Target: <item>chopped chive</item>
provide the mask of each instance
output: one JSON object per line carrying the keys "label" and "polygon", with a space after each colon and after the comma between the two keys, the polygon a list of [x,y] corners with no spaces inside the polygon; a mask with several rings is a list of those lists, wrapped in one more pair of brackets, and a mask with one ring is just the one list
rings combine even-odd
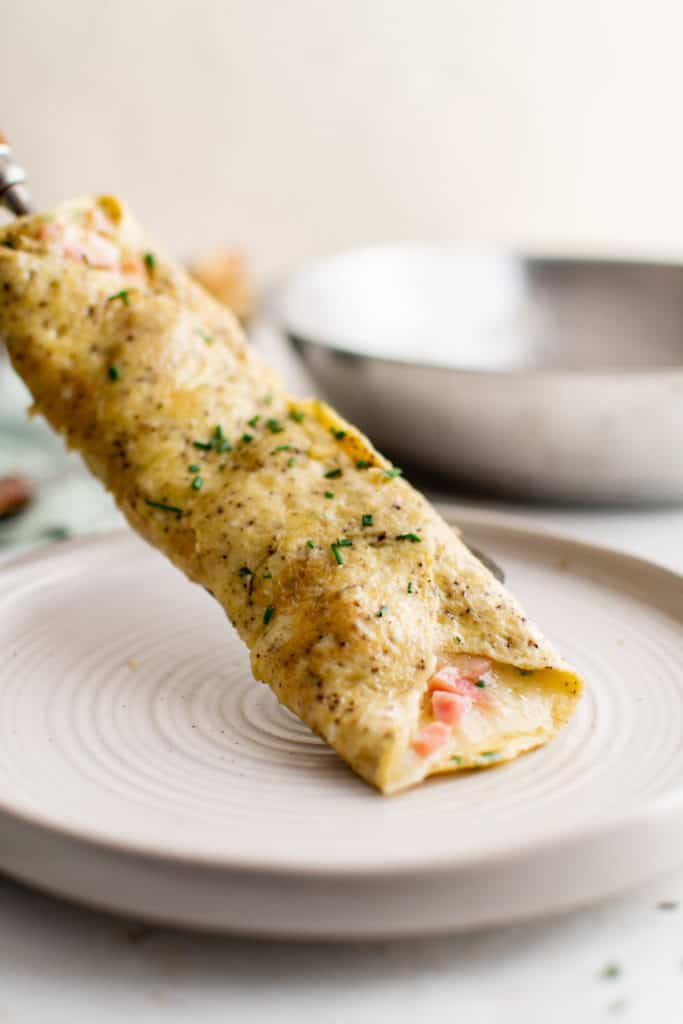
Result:
{"label": "chopped chive", "polygon": [[376,617],[384,617],[385,613],[389,610],[387,605],[382,605],[379,609],[376,614]]}
{"label": "chopped chive", "polygon": [[414,592],[413,587],[413,582],[412,580],[408,582],[407,591],[408,594],[412,594]]}
{"label": "chopped chive", "polygon": [[480,679],[476,681],[475,685],[480,688],[486,688],[486,682],[482,679]]}
{"label": "chopped chive", "polygon": [[203,450],[211,450],[213,446],[211,442],[203,442],[195,440],[192,443],[195,448]]}
{"label": "chopped chive", "polygon": [[206,344],[211,344],[215,338],[212,335],[201,328],[196,328],[195,333],[203,339]]}
{"label": "chopped chive", "polygon": [[108,369],[108,373],[109,379],[113,381],[117,381],[121,379],[121,374],[119,368],[114,365],[110,365]]}
{"label": "chopped chive", "polygon": [[287,463],[288,467],[292,467],[296,464],[296,460],[294,456],[290,456],[292,457],[288,458]]}
{"label": "chopped chive", "polygon": [[201,468],[199,464],[190,464],[188,467],[188,471],[194,473],[195,473],[199,472]]}
{"label": "chopped chive", "polygon": [[278,446],[272,450],[271,454],[275,454],[282,451],[287,451],[291,450],[291,445],[287,444],[283,444]]}
{"label": "chopped chive", "polygon": [[284,428],[277,419],[272,418],[267,420],[266,425],[269,430],[272,434],[283,432]]}
{"label": "chopped chive", "polygon": [[1,244],[5,247],[9,249],[16,250],[16,243],[11,239],[4,239]]}
{"label": "chopped chive", "polygon": [[330,491],[326,491],[324,495],[326,499],[332,499],[335,497],[335,493]]}
{"label": "chopped chive", "polygon": [[113,301],[117,300],[121,300],[124,305],[129,306],[130,304],[130,291],[125,289],[109,296],[106,300],[107,304]]}
{"label": "chopped chive", "polygon": [[351,540],[344,538],[340,539],[337,539],[336,544],[340,547],[348,547],[352,546],[353,542]]}
{"label": "chopped chive", "polygon": [[337,468],[327,471],[324,475],[325,478],[330,479],[337,478],[342,476],[342,469],[337,467]]}
{"label": "chopped chive", "polygon": [[601,972],[601,976],[606,979],[616,979],[622,974],[621,967],[617,963],[611,962],[606,965]]}
{"label": "chopped chive", "polygon": [[267,572],[263,574],[262,578],[265,579],[271,579],[273,578],[273,574],[271,572]]}
{"label": "chopped chive", "polygon": [[261,414],[256,414],[250,418],[247,422],[248,426],[255,427],[261,418]]}
{"label": "chopped chive", "polygon": [[275,610],[272,605],[268,605],[265,610],[263,620],[264,625],[268,625],[273,617]]}
{"label": "chopped chive", "polygon": [[414,533],[406,533],[404,534],[397,535],[395,539],[399,541],[408,540],[414,543],[421,542],[421,537]]}
{"label": "chopped chive", "polygon": [[363,514],[361,521],[363,527],[372,526],[373,524],[373,514]]}
{"label": "chopped chive", "polygon": [[242,566],[239,571],[239,575],[242,577],[252,576],[254,575],[253,571],[246,566]]}
{"label": "chopped chive", "polygon": [[150,507],[174,513],[179,516],[183,514],[183,510],[176,506],[175,506],[161,502],[152,501],[146,499],[146,504]]}
{"label": "chopped chive", "polygon": [[199,475],[194,477],[191,485],[193,490],[200,490],[203,485],[203,478]]}
{"label": "chopped chive", "polygon": [[357,469],[366,469],[370,467],[371,463],[366,460],[357,460],[356,465]]}
{"label": "chopped chive", "polygon": [[333,553],[336,563],[340,566],[344,564],[338,545],[335,543],[331,543],[331,549]]}
{"label": "chopped chive", "polygon": [[306,543],[307,545],[310,549],[314,549],[315,545],[312,539],[307,539]]}
{"label": "chopped chive", "polygon": [[451,759],[452,763],[459,765],[461,764],[463,759],[462,757],[458,755],[454,755]]}
{"label": "chopped chive", "polygon": [[480,756],[484,758],[493,759],[499,756],[499,751],[485,751],[481,752]]}
{"label": "chopped chive", "polygon": [[347,436],[347,432],[344,430],[338,430],[331,426],[330,431],[331,433],[336,440],[343,440]]}
{"label": "chopped chive", "polygon": [[249,443],[253,441],[253,435],[252,435],[248,433],[244,433],[241,438],[244,443]]}
{"label": "chopped chive", "polygon": [[263,404],[269,405],[271,404],[273,399],[271,394],[265,394],[265,395],[261,397],[260,402]]}
{"label": "chopped chive", "polygon": [[305,416],[305,412],[298,410],[291,410],[288,415],[294,422],[300,423],[304,420]]}
{"label": "chopped chive", "polygon": [[385,471],[385,476],[390,479],[393,479],[397,477],[402,475],[403,471],[398,467],[393,467]]}
{"label": "chopped chive", "polygon": [[232,446],[223,433],[222,426],[219,424],[215,426],[211,444],[215,451],[219,453],[224,453],[232,450]]}
{"label": "chopped chive", "polygon": [[533,670],[521,669],[521,668],[517,670],[520,676],[527,677],[533,675]]}
{"label": "chopped chive", "polygon": [[146,252],[144,255],[144,262],[148,270],[153,271],[156,269],[156,258],[152,252]]}

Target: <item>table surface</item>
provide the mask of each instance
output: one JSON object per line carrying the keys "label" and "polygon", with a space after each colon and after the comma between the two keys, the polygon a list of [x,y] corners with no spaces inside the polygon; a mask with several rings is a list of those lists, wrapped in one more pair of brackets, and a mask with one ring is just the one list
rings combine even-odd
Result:
{"label": "table surface", "polygon": [[[683,869],[613,901],[552,919],[461,936],[395,943],[289,944],[203,936],[143,926],[74,907],[0,879],[0,1024],[111,1022],[132,1019],[148,1024],[227,1021],[368,1022],[390,1021],[394,1024],[438,1017],[475,1024],[540,1024],[617,1019],[646,1024],[683,1003]],[[120,522],[107,496],[42,435],[39,424],[23,434],[12,417],[25,401],[20,387],[0,368],[0,473],[16,468],[17,450],[22,451],[22,464],[42,480],[39,502],[25,518],[0,528],[0,556],[48,538],[55,529],[78,533]],[[480,506],[526,517],[545,527],[633,552],[683,572],[683,509],[627,510],[561,509],[478,502]]]}

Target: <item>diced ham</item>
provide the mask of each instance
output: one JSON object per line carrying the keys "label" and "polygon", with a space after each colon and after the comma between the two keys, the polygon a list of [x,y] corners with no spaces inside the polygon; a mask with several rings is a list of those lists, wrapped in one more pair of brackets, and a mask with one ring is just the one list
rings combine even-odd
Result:
{"label": "diced ham", "polygon": [[441,722],[435,721],[422,728],[415,736],[412,742],[412,749],[421,757],[427,757],[435,751],[447,741],[452,734],[449,726]]}
{"label": "diced ham", "polygon": [[470,696],[443,691],[435,691],[432,695],[432,708],[435,719],[450,726],[457,724],[464,715],[472,709],[473,702]]}
{"label": "diced ham", "polygon": [[456,655],[450,660],[449,664],[458,669],[461,676],[466,679],[475,682],[491,670],[492,664],[490,660],[484,657],[465,655]]}
{"label": "diced ham", "polygon": [[[428,684],[429,692],[446,692],[468,699],[471,705],[487,706],[491,704],[491,699],[485,688],[476,684],[471,678],[481,681],[481,676],[491,670],[491,662],[486,659],[471,657],[463,664],[451,664],[444,666],[431,677]],[[474,671],[475,667],[479,670],[475,675]]]}

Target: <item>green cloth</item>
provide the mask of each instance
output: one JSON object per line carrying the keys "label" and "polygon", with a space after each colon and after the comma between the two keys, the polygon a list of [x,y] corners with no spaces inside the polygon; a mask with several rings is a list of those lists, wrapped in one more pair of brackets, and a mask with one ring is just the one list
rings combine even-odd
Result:
{"label": "green cloth", "polygon": [[12,369],[0,348],[0,476],[17,474],[31,478],[37,486],[35,499],[27,509],[15,516],[0,521],[0,558],[39,544],[51,543],[83,533],[122,525],[124,520],[103,488],[87,471],[76,454],[65,452],[62,441],[56,437],[41,418],[28,419],[26,411],[31,401],[27,391]]}

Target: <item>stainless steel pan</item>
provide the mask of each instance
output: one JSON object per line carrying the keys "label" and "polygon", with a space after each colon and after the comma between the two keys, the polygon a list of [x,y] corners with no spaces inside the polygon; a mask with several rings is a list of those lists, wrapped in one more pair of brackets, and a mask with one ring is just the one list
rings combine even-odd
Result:
{"label": "stainless steel pan", "polygon": [[683,264],[526,257],[454,245],[421,246],[406,244],[348,252],[295,274],[270,296],[269,313],[290,339],[321,387],[339,408],[395,459],[406,459],[478,489],[529,498],[600,502],[654,502],[683,500]]}

